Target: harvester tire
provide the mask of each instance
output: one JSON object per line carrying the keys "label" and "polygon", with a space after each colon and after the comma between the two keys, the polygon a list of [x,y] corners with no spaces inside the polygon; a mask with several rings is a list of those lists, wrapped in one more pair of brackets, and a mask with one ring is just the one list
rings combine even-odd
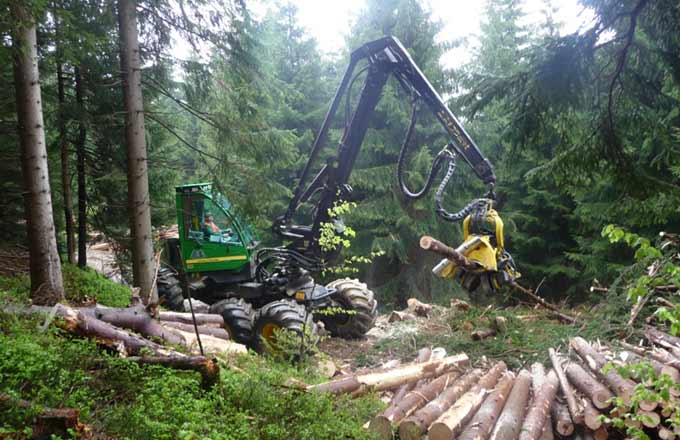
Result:
{"label": "harvester tire", "polygon": [[354,339],[363,337],[374,325],[378,315],[377,302],[374,297],[374,293],[363,283],[356,279],[345,278],[333,281],[325,287],[330,289],[333,288],[337,290],[337,294],[333,297],[334,301],[338,303],[340,307],[353,312],[350,314],[336,313],[328,315],[320,313],[318,317],[332,336],[341,337],[347,339]]}
{"label": "harvester tire", "polygon": [[157,280],[157,287],[159,299],[162,305],[167,308],[174,311],[185,311],[183,302],[184,298],[181,282],[179,278],[171,268],[164,267],[159,270]]}
{"label": "harvester tire", "polygon": [[313,320],[312,314],[307,312],[304,305],[298,303],[293,300],[281,299],[264,305],[256,314],[254,330],[254,347],[259,352],[265,352],[269,350],[287,349],[293,347],[277,347],[276,334],[278,330],[286,330],[293,333],[299,338],[304,338],[304,340],[298,342],[304,342],[305,351],[307,351],[318,343],[317,327]]}
{"label": "harvester tire", "polygon": [[242,298],[228,298],[211,305],[210,309],[210,313],[220,314],[223,318],[225,323],[225,328],[233,341],[250,346],[253,340],[253,324],[255,315],[252,305],[248,303]]}

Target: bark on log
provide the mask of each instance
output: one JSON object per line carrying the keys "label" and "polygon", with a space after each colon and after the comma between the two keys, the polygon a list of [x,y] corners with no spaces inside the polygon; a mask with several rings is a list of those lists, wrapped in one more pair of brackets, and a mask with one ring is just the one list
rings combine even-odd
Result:
{"label": "bark on log", "polygon": [[502,377],[494,390],[485,400],[470,422],[463,431],[458,438],[461,440],[466,440],[487,439],[499,417],[514,383],[514,375],[508,372]]}
{"label": "bark on log", "polygon": [[[208,335],[201,335],[200,339],[205,353],[218,355],[223,354],[243,354],[247,353],[247,348],[243,345],[230,340],[226,340]],[[184,332],[180,330],[176,330],[184,339],[186,348],[193,352],[198,353],[200,352],[200,347],[195,333],[191,332]]]}
{"label": "bark on log", "polygon": [[571,339],[570,343],[573,347],[595,373],[600,374],[608,385],[616,395],[623,399],[627,406],[631,403],[631,399],[636,384],[631,380],[626,379],[621,376],[612,369],[605,374],[601,370],[607,363],[606,359],[602,354],[598,352],[586,341],[582,338],[576,337]]}
{"label": "bark on log", "polygon": [[599,382],[579,364],[571,361],[565,368],[565,372],[570,382],[582,393],[591,400],[595,407],[599,409],[607,409],[610,405],[610,401],[614,396],[608,388]]}
{"label": "bark on log", "polygon": [[522,427],[522,432],[520,433],[519,440],[537,440],[541,435],[546,422],[551,404],[555,397],[557,391],[558,379],[554,371],[551,371],[547,374],[545,382],[539,391],[534,397],[531,407],[529,409]]}
{"label": "bark on log", "polygon": [[186,346],[187,342],[183,336],[173,329],[169,329],[164,327],[148,313],[145,307],[140,305],[126,308],[109,308],[95,307],[94,312],[94,317],[112,325],[132,330],[145,336],[158,338],[167,343]]}
{"label": "bark on log", "polygon": [[[198,326],[198,330],[201,335],[209,335],[221,339],[226,340],[230,340],[229,334],[226,330],[222,328],[218,328],[210,326],[202,325]],[[168,321],[161,324],[162,326],[180,330],[184,332],[188,332],[190,333],[195,331],[193,325],[176,322]]]}
{"label": "bark on log", "polygon": [[[545,383],[546,377],[545,369],[541,363],[535,363],[531,365],[532,381],[532,393],[533,395],[531,404],[529,402],[529,407],[533,404],[533,400]],[[553,425],[552,418],[549,411],[539,440],[553,440],[554,437],[553,432]]]}
{"label": "bark on log", "polygon": [[528,370],[521,370],[514,382],[512,389],[503,408],[503,410],[498,419],[489,440],[513,440],[517,438],[526,412],[532,378]]}
{"label": "bark on log", "polygon": [[459,354],[441,359],[418,364],[405,365],[386,372],[371,373],[356,375],[341,379],[310,386],[308,391],[327,392],[334,394],[351,393],[359,395],[370,390],[381,391],[392,389],[404,384],[426,378],[433,378],[449,372],[464,370],[469,364],[469,358],[464,354]]}
{"label": "bark on log", "polygon": [[664,346],[673,346],[680,349],[680,338],[670,335],[659,330],[653,327],[647,327],[645,330],[645,337],[651,342]]}
{"label": "bark on log", "polygon": [[556,352],[553,348],[549,348],[549,355],[553,368],[557,375],[563,395],[564,395],[572,422],[576,424],[583,424],[583,415],[577,404],[573,389],[567,378],[563,369],[561,361]]}
{"label": "bark on log", "polygon": [[456,265],[469,270],[474,270],[479,268],[479,265],[471,261],[455,249],[450,247],[430,236],[422,236],[420,240],[420,247],[424,250],[430,251],[446,258],[455,263]]}
{"label": "bark on log", "polygon": [[[415,387],[416,383],[414,382],[410,382],[399,387],[395,392],[390,402],[390,406],[391,406],[398,402],[410,391]],[[420,349],[417,354],[415,362],[418,363],[429,361],[431,356],[432,351],[429,347],[425,347]]]}
{"label": "bark on log", "polygon": [[549,313],[551,314],[560,320],[567,323],[572,324],[576,323],[576,318],[562,313],[558,307],[546,301],[542,298],[537,295],[530,289],[525,288],[516,282],[512,282],[511,285],[514,288],[520,291],[530,298],[536,303],[544,308],[548,309]]}
{"label": "bark on log", "polygon": [[216,383],[219,378],[219,367],[216,361],[202,356],[192,356],[175,355],[171,356],[153,356],[131,357],[128,360],[139,363],[141,365],[161,365],[170,368],[182,370],[197,371],[202,376],[202,385],[206,388],[212,387]]}
{"label": "bark on log", "polygon": [[597,431],[603,424],[602,420],[600,420],[601,413],[597,410],[593,404],[589,399],[584,397],[582,400],[584,417],[584,425],[593,431]]}
{"label": "bark on log", "polygon": [[[435,399],[404,420],[399,425],[399,435],[402,440],[409,440],[420,439],[425,433],[430,425],[456,401],[475,384],[485,380],[481,380],[483,372],[481,369],[475,369],[462,377],[446,389]],[[499,367],[486,374],[485,378],[492,373],[500,376],[501,372]],[[490,377],[486,382],[490,382]]]}
{"label": "bark on log", "polygon": [[433,440],[450,439],[462,430],[465,425],[474,414],[482,403],[484,399],[489,393],[490,389],[494,387],[500,376],[506,369],[505,363],[499,363],[472,388],[457,400],[454,405],[442,414],[430,427],[428,433],[428,439]]}
{"label": "bark on log", "polygon": [[555,429],[562,437],[567,437],[573,434],[574,430],[574,424],[571,418],[569,410],[567,406],[557,401],[553,401],[550,409]]}
{"label": "bark on log", "polygon": [[460,376],[460,372],[456,372],[444,375],[428,383],[424,384],[408,393],[400,400],[380,414],[373,418],[368,428],[377,433],[380,438],[389,439],[393,438],[393,425],[399,422],[432,400],[451,384]]}
{"label": "bark on log", "polygon": [[[161,311],[158,318],[162,321],[178,322],[193,325],[192,317],[190,313],[173,312]],[[221,315],[215,314],[206,314],[196,313],[195,316],[197,325],[208,325],[220,327],[224,328],[224,321]]]}

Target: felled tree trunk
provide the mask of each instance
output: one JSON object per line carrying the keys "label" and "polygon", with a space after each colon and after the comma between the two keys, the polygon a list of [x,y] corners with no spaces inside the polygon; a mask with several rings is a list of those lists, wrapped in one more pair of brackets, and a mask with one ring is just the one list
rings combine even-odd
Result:
{"label": "felled tree trunk", "polygon": [[[219,328],[203,325],[198,326],[198,330],[201,335],[209,335],[221,339],[226,340],[230,340],[228,332],[222,328]],[[161,326],[173,328],[185,332],[191,333],[195,331],[193,325],[176,322],[162,322]]]}
{"label": "felled tree trunk", "polygon": [[[410,391],[415,387],[415,382],[410,382],[399,387],[395,392],[391,400],[390,405],[392,405],[399,401]],[[429,347],[425,347],[420,349],[417,354],[415,362],[418,363],[429,361],[431,356],[432,351]]]}
{"label": "felled tree trunk", "polygon": [[406,383],[426,378],[437,377],[445,373],[462,370],[469,365],[469,359],[466,354],[459,354],[441,359],[418,364],[405,365],[388,371],[355,375],[342,379],[309,386],[308,391],[327,392],[334,394],[353,393],[353,395],[359,395],[370,390],[381,391],[393,389]]}
{"label": "felled tree trunk", "polygon": [[526,416],[519,438],[519,440],[536,440],[540,438],[547,419],[550,408],[556,394],[558,383],[557,375],[551,370],[546,377],[546,381],[538,392],[534,397],[532,404]]}
{"label": "felled tree trunk", "polygon": [[565,372],[570,382],[582,393],[591,400],[595,407],[599,409],[606,409],[611,405],[610,401],[614,396],[608,388],[599,382],[577,363],[571,362],[565,367]]}
{"label": "felled tree trunk", "polygon": [[530,387],[532,378],[528,370],[521,370],[514,383],[511,391],[490,437],[490,440],[514,440],[518,435],[526,412],[526,408],[529,398]]}
{"label": "felled tree trunk", "polygon": [[451,439],[459,433],[481,405],[484,399],[489,393],[491,388],[495,386],[501,374],[507,369],[503,362],[501,366],[498,365],[483,377],[478,384],[473,387],[456,401],[454,405],[441,415],[430,427],[428,433],[428,439],[433,440]]}
{"label": "felled tree trunk", "polygon": [[[403,420],[399,425],[399,435],[402,440],[413,440],[422,438],[430,425],[434,421],[449,408],[467,391],[475,384],[479,381],[483,373],[482,369],[475,369],[456,381],[453,385],[447,388],[435,399],[409,417]],[[491,370],[488,374],[501,374],[500,368],[496,368]]]}
{"label": "felled tree trunk", "polygon": [[171,344],[186,345],[187,343],[184,337],[180,335],[177,331],[163,327],[160,323],[150,315],[142,305],[125,308],[106,308],[96,307],[94,310],[94,316],[98,319],[118,327],[126,328],[137,332],[149,337],[154,337]]}
{"label": "felled tree trunk", "polygon": [[[528,408],[532,406],[535,398],[539,393],[546,381],[546,373],[543,364],[537,362],[531,365],[532,380],[532,384],[531,386],[533,395]],[[550,413],[548,413],[540,438],[540,440],[553,440],[554,437],[553,432],[553,422]]]}
{"label": "felled tree trunk", "polygon": [[632,381],[624,378],[613,370],[603,373],[602,368],[606,365],[607,361],[603,355],[595,350],[587,341],[579,337],[574,337],[570,342],[572,346],[584,360],[593,371],[602,375],[605,381],[614,392],[618,396],[629,406],[634,390],[636,384]]}
{"label": "felled tree trunk", "polygon": [[[173,312],[162,311],[158,313],[160,321],[176,322],[193,325],[193,320],[191,314],[187,313]],[[225,324],[221,315],[215,314],[209,314],[195,313],[196,324],[200,325],[212,326],[216,327],[223,328]]]}
{"label": "felled tree trunk", "polygon": [[566,400],[568,409],[571,416],[571,420],[576,424],[582,424],[583,420],[583,416],[577,404],[573,389],[566,376],[563,370],[561,361],[556,352],[553,348],[549,348],[549,356],[554,370],[558,377],[560,388]]}
{"label": "felled tree trunk", "polygon": [[487,397],[470,422],[458,438],[462,440],[469,440],[484,439],[488,437],[500,415],[507,398],[513,386],[514,376],[512,373],[506,373],[500,380],[493,392]]}
{"label": "felled tree trunk", "polygon": [[127,359],[143,365],[160,365],[175,369],[196,371],[200,373],[202,377],[202,386],[206,388],[212,387],[219,380],[219,367],[216,361],[202,356],[182,356],[175,355],[171,356],[155,356],[133,357]]}
{"label": "felled tree trunk", "polygon": [[440,377],[416,388],[412,391],[408,393],[399,401],[374,418],[368,428],[377,433],[380,438],[391,439],[393,436],[393,424],[397,423],[433,399],[443,391],[448,385],[453,384],[456,379],[460,376],[460,372],[454,372]]}

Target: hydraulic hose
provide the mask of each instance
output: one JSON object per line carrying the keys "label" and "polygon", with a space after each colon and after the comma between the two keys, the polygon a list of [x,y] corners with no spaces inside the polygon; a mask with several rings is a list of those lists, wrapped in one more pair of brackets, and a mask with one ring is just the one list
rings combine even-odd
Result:
{"label": "hydraulic hose", "polygon": [[404,169],[408,147],[413,135],[417,119],[417,106],[414,102],[410,122],[405,139],[400,149],[397,165],[397,178],[400,189],[403,195],[410,199],[419,199],[428,193],[441,166],[443,157],[441,153],[435,157],[430,171],[427,180],[421,190],[414,192],[409,189],[404,178]]}
{"label": "hydraulic hose", "polygon": [[474,199],[460,210],[453,213],[447,211],[443,206],[442,200],[443,198],[445,189],[454,173],[456,166],[454,154],[449,154],[449,162],[446,174],[439,186],[435,194],[435,209],[437,214],[446,221],[453,222],[459,222],[469,215],[469,214],[482,208],[489,203],[489,199],[483,198]]}

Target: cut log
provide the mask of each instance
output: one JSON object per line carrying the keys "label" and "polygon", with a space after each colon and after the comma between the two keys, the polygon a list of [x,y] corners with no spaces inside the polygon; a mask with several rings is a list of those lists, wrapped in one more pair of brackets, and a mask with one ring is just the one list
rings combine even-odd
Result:
{"label": "cut log", "polygon": [[[416,382],[411,382],[403,385],[398,388],[395,392],[390,402],[390,405],[393,405],[398,402],[410,391],[416,386]],[[417,354],[416,358],[415,363],[420,363],[425,362],[430,360],[432,354],[432,350],[430,348],[426,347],[420,349]]]}
{"label": "cut log", "polygon": [[[474,385],[478,383],[484,372],[480,369],[476,369],[469,372],[459,379],[452,385],[447,388],[436,398],[410,416],[403,420],[399,425],[399,435],[402,440],[409,440],[420,439],[425,433],[430,425],[467,391]],[[500,376],[501,372],[492,370]]]}
{"label": "cut log", "polygon": [[608,388],[599,382],[579,364],[574,362],[569,362],[565,368],[565,372],[570,382],[582,393],[591,400],[595,407],[599,409],[607,409],[611,404],[611,400],[614,396]]}
{"label": "cut log", "polygon": [[658,435],[660,439],[665,440],[673,440],[675,439],[675,435],[673,431],[669,429],[664,427],[660,427],[658,430]]}
{"label": "cut log", "polygon": [[645,332],[645,336],[649,341],[659,345],[666,346],[673,346],[680,349],[680,338],[670,335],[659,330],[653,327],[646,327]]}
{"label": "cut log", "polygon": [[454,372],[442,376],[418,387],[408,393],[399,401],[372,419],[369,429],[377,433],[380,438],[389,439],[393,438],[393,425],[399,422],[432,400],[451,384],[460,376],[460,372]]}
{"label": "cut log", "polygon": [[574,433],[574,424],[571,418],[568,406],[555,400],[552,404],[550,409],[555,429],[562,437],[568,437]]}
{"label": "cut log", "polygon": [[126,308],[112,308],[94,307],[94,317],[115,326],[132,330],[141,334],[147,337],[157,338],[167,343],[178,345],[186,345],[186,340],[173,329],[164,327],[148,313],[145,307],[140,305]]}
{"label": "cut log", "polygon": [[547,374],[545,382],[539,391],[534,397],[532,404],[528,411],[522,427],[522,430],[519,436],[519,440],[537,440],[541,435],[547,419],[551,404],[555,397],[557,391],[558,381],[557,375],[552,370]]}
{"label": "cut log", "polygon": [[409,298],[407,301],[407,310],[416,316],[428,318],[432,312],[432,305],[424,303],[415,298]]}
{"label": "cut log", "polygon": [[182,370],[187,370],[196,371],[200,373],[202,377],[202,385],[207,388],[213,386],[219,380],[219,367],[216,361],[202,356],[153,356],[131,357],[126,359],[144,365],[161,365],[165,367]]}
{"label": "cut log", "polygon": [[508,372],[501,377],[494,391],[490,393],[472,419],[465,428],[458,438],[461,440],[467,440],[486,439],[496,423],[501,413],[508,396],[513,386],[514,380],[514,375]]}
{"label": "cut log", "polygon": [[[213,326],[199,325],[198,328],[199,333],[203,335],[208,335],[222,339],[226,340],[230,340],[228,332],[223,328],[218,328]],[[167,327],[173,328],[181,330],[185,332],[195,332],[193,325],[178,322],[168,321],[162,323],[162,326]]]}
{"label": "cut log", "polygon": [[419,242],[422,249],[425,250],[430,251],[446,258],[455,263],[456,265],[465,269],[473,270],[478,269],[479,265],[476,263],[470,260],[457,250],[450,247],[430,236],[422,236]]}
{"label": "cut log", "polygon": [[[535,363],[531,365],[532,381],[532,392],[533,396],[532,401],[529,405],[529,407],[533,404],[533,400],[545,383],[546,379],[545,369],[541,363]],[[553,440],[554,437],[553,432],[553,425],[552,418],[549,412],[548,412],[546,420],[541,433],[539,440]],[[520,426],[521,424],[523,421],[520,421]]]}
{"label": "cut log", "polygon": [[656,412],[650,411],[638,410],[637,415],[638,415],[643,426],[649,428],[653,428],[657,427],[660,423],[660,416]]}
{"label": "cut log", "polygon": [[388,318],[388,322],[393,323],[391,322],[396,322],[414,320],[416,319],[416,316],[410,313],[406,312],[396,311],[392,311],[389,316]]}
{"label": "cut log", "polygon": [[609,435],[609,433],[606,427],[602,426],[596,430],[594,430],[591,432],[594,440],[604,440],[608,439]]}
{"label": "cut log", "polygon": [[589,399],[584,397],[581,401],[584,409],[584,425],[590,429],[594,431],[598,430],[603,424],[602,420],[600,419],[601,413],[597,410],[593,404]]}
{"label": "cut log", "polygon": [[472,387],[469,391],[464,394],[430,426],[428,433],[428,439],[433,440],[450,439],[461,431],[465,425],[472,417],[482,403],[485,397],[496,384],[500,376],[506,369],[506,365],[502,362],[498,364],[481,379],[478,384]]}
{"label": "cut log", "polygon": [[598,352],[585,340],[579,337],[571,338],[570,344],[577,352],[593,372],[602,376],[604,380],[614,393],[622,399],[626,405],[630,405],[636,383],[631,380],[624,378],[611,368],[606,374],[602,372],[603,367],[607,364],[607,360],[602,354]]}
{"label": "cut log", "polygon": [[553,348],[549,348],[549,355],[553,368],[557,375],[563,395],[566,401],[569,412],[571,416],[571,421],[576,424],[583,424],[583,415],[577,404],[573,389],[566,376],[562,367],[562,363],[556,352]]}
{"label": "cut log", "polygon": [[526,370],[521,370],[515,381],[501,413],[490,436],[490,440],[514,440],[518,435],[521,428],[524,417],[526,413],[526,409],[529,398],[530,387],[532,379],[531,374]]}
{"label": "cut log", "polygon": [[474,340],[482,340],[495,335],[496,334],[496,330],[492,329],[480,329],[473,331],[471,334],[471,338]]}
{"label": "cut log", "polygon": [[393,389],[407,383],[417,381],[421,379],[437,377],[443,374],[455,371],[463,371],[469,364],[469,358],[464,353],[437,360],[401,366],[389,371],[356,375],[341,379],[310,386],[308,391],[329,392],[333,394],[353,393],[353,395],[359,395],[371,390],[382,391]]}
{"label": "cut log", "polygon": [[[192,315],[189,313],[172,312],[166,311],[159,312],[159,317],[161,321],[167,321],[184,323],[193,325]],[[196,313],[195,316],[197,325],[207,325],[220,327],[224,327],[224,320],[221,315],[215,314],[208,314]]]}
{"label": "cut log", "polygon": [[[226,340],[208,335],[201,335],[200,338],[205,354],[214,354],[218,355],[229,354],[243,354],[247,353],[247,349],[244,344],[237,343],[231,340]],[[180,330],[176,330],[183,338],[185,342],[183,345],[193,352],[198,353],[200,350],[198,340],[195,333],[185,332]]]}
{"label": "cut log", "polygon": [[[53,438],[54,436],[69,437],[82,431],[84,426],[79,422],[79,410],[71,408],[43,408],[41,412],[35,417],[35,424],[32,429],[32,438]],[[8,410],[14,408],[28,409],[35,405],[35,404],[26,400],[17,398],[5,393],[0,392],[0,408]]]}

